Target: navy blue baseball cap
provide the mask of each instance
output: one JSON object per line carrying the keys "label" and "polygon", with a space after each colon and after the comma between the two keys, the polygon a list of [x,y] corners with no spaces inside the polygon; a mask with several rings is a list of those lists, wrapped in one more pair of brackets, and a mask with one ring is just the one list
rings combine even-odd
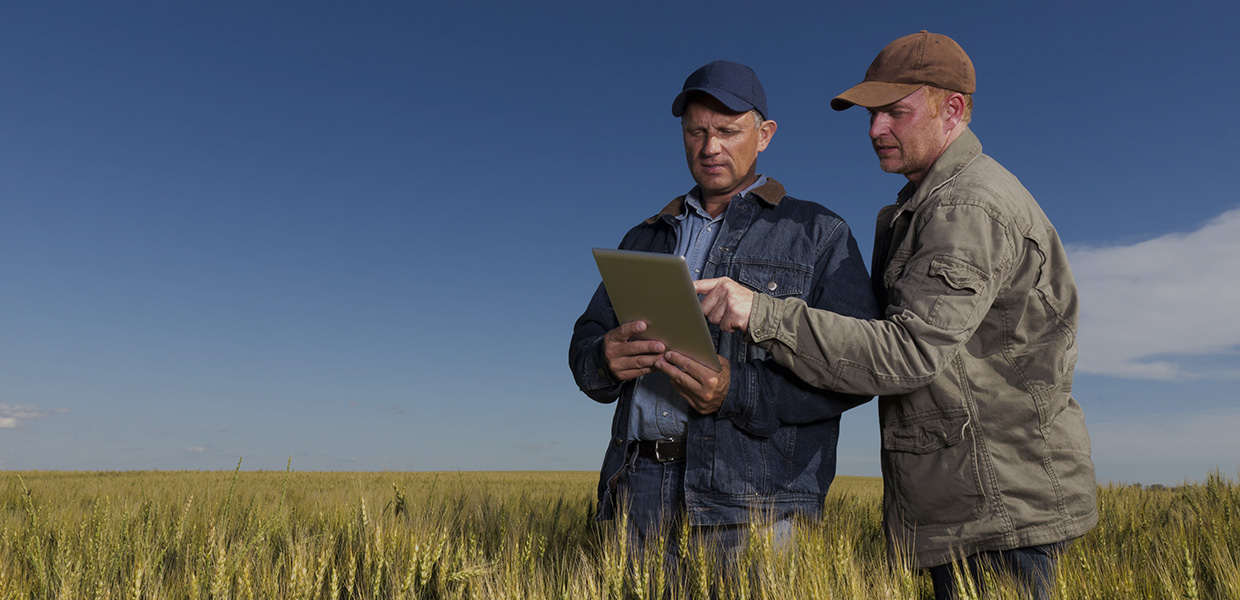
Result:
{"label": "navy blue baseball cap", "polygon": [[754,71],[749,66],[727,61],[717,60],[703,66],[692,73],[685,81],[681,92],[672,103],[672,115],[679,118],[683,113],[690,96],[695,92],[703,92],[713,97],[730,109],[739,113],[755,109],[766,119],[768,115],[765,92]]}

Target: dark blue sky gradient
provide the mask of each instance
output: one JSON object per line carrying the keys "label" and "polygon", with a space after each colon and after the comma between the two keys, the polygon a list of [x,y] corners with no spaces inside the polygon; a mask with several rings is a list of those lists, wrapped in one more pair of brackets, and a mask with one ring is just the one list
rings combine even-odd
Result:
{"label": "dark blue sky gradient", "polygon": [[[879,170],[867,143],[865,111],[831,112],[828,99],[860,80],[872,57],[891,39],[923,29],[951,35],[972,55],[979,76],[973,127],[987,150],[1026,183],[1069,244],[1097,249],[1190,232],[1239,205],[1230,189],[1240,139],[1229,107],[1240,95],[1232,30],[1240,12],[1227,3],[1081,5],[1077,3],[852,4],[652,3],[293,3],[27,2],[0,7],[0,363],[0,469],[229,469],[244,455],[243,468],[316,470],[597,469],[612,411],[578,394],[566,366],[568,334],[598,280],[588,248],[616,245],[625,230],[692,186],[670,103],[688,72],[717,57],[747,63],[761,75],[779,130],[758,168],[785,183],[791,195],[821,202],[848,219],[868,260],[875,214],[904,182]],[[1180,424],[1190,440],[1192,418],[1240,422],[1231,376],[1149,381],[1100,372],[1078,374],[1077,393],[1094,428],[1100,479],[1171,483],[1237,467],[1237,447],[1194,449],[1162,466],[1124,449],[1124,430]],[[846,415],[840,473],[877,476],[877,426],[872,403]],[[1181,360],[1227,372],[1240,370],[1233,345]]]}

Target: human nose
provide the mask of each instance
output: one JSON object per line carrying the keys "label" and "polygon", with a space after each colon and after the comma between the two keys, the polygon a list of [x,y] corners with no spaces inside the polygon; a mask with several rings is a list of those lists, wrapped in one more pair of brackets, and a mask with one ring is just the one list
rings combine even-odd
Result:
{"label": "human nose", "polygon": [[888,118],[882,113],[871,113],[870,118],[870,122],[869,135],[871,139],[876,139],[888,130]]}
{"label": "human nose", "polygon": [[701,151],[703,155],[711,156],[720,153],[721,143],[719,136],[707,134],[702,144]]}

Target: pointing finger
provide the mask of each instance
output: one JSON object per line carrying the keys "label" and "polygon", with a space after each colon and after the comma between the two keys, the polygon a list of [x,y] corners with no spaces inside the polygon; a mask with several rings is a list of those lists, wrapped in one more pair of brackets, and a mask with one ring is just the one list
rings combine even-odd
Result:
{"label": "pointing finger", "polygon": [[693,282],[696,293],[700,295],[708,294],[710,292],[723,282],[725,278],[715,278],[711,279],[705,279],[697,280]]}

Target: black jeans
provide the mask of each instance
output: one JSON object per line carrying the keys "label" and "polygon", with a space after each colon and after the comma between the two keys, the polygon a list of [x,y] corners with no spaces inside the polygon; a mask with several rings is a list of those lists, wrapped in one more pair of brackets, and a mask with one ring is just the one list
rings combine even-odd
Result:
{"label": "black jeans", "polygon": [[1070,541],[1000,551],[989,551],[976,554],[959,561],[929,568],[936,600],[954,600],[957,596],[957,583],[953,573],[953,564],[965,577],[970,578],[979,591],[983,590],[982,569],[988,569],[1000,575],[1008,574],[1024,589],[1027,597],[1037,600],[1048,600],[1053,595],[1055,565],[1059,556],[1069,545]]}

